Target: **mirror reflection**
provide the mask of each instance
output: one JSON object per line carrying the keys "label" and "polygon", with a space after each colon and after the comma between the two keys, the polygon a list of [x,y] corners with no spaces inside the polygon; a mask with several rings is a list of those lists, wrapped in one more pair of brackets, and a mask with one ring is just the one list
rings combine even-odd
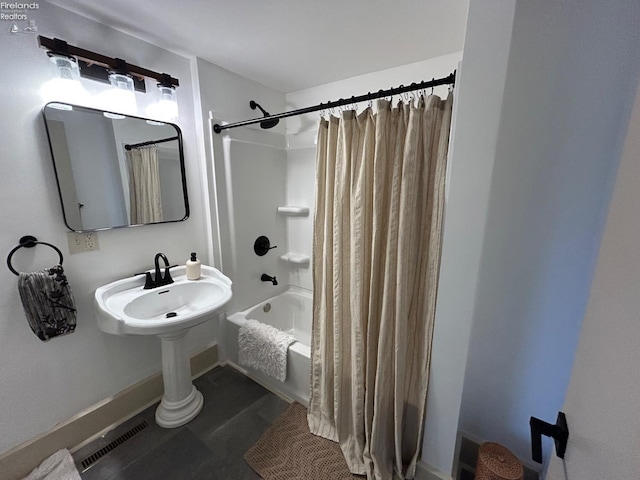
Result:
{"label": "mirror reflection", "polygon": [[177,125],[56,102],[45,105],[44,114],[66,226],[75,231],[90,231],[129,226],[180,221],[187,219],[189,212],[181,132]]}

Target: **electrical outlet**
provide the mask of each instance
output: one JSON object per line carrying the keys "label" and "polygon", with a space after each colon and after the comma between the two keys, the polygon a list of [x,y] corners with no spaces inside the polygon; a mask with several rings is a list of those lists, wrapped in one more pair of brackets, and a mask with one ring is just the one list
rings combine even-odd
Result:
{"label": "electrical outlet", "polygon": [[80,253],[90,251],[94,251],[99,249],[98,237],[95,232],[89,233],[68,232],[68,241],[70,254]]}
{"label": "electrical outlet", "polygon": [[84,239],[85,251],[91,251],[98,250],[98,238],[96,233],[85,233],[87,234],[82,234],[84,235]]}

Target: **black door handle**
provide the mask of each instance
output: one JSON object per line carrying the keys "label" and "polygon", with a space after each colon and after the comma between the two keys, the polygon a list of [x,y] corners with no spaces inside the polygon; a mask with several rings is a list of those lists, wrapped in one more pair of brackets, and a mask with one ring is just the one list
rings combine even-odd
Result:
{"label": "black door handle", "polygon": [[553,425],[534,417],[530,418],[532,454],[532,459],[538,463],[542,463],[542,435],[548,436],[554,438],[557,457],[564,458],[569,435],[565,413],[559,412],[557,418],[556,424]]}

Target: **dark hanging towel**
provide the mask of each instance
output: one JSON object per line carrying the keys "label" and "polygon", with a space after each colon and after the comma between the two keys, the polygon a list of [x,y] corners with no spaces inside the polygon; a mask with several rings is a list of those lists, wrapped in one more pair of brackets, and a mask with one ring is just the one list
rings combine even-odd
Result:
{"label": "dark hanging towel", "polygon": [[76,308],[74,299],[61,265],[57,265],[41,271],[19,274],[18,289],[23,306],[30,328],[42,341],[46,341],[55,336],[71,333],[76,329]]}

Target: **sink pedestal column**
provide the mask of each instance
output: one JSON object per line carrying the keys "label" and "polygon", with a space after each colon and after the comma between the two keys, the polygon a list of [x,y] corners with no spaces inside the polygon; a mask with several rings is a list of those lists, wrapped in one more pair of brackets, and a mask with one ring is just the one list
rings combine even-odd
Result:
{"label": "sink pedestal column", "polygon": [[203,405],[203,396],[195,387],[191,381],[190,361],[185,342],[188,329],[177,332],[159,335],[161,339],[164,392],[160,404],[156,409],[155,418],[158,425],[165,428],[174,428],[185,424],[198,415]]}

